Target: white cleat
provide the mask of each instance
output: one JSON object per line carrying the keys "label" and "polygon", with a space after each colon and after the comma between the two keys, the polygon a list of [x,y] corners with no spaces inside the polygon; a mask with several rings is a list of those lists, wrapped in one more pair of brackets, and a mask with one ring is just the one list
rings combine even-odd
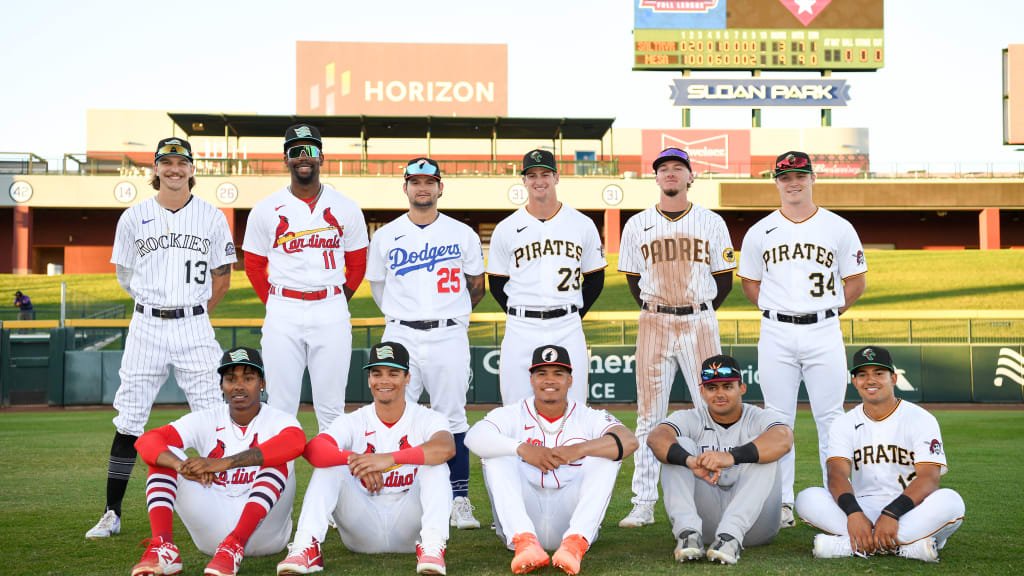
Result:
{"label": "white cleat", "polygon": [[473,512],[475,508],[467,497],[454,497],[450,519],[450,526],[461,530],[476,529],[480,527],[479,521],[474,517]]}
{"label": "white cleat", "polygon": [[121,521],[119,516],[112,510],[107,510],[94,527],[87,532],[85,536],[86,539],[93,539],[106,538],[119,533]]}
{"label": "white cleat", "polygon": [[730,535],[726,534],[719,534],[715,541],[707,552],[708,561],[732,565],[737,563],[742,547],[738,541]]}
{"label": "white cleat", "polygon": [[933,537],[928,537],[906,545],[900,546],[897,552],[898,556],[933,563],[939,563],[936,541]]}
{"label": "white cleat", "polygon": [[637,527],[654,524],[654,503],[642,502],[634,505],[632,511],[617,524],[621,527]]}
{"label": "white cleat", "polygon": [[677,545],[674,551],[674,557],[676,561],[682,563],[688,560],[696,560],[705,556],[701,535],[693,530],[685,530],[677,539]]}
{"label": "white cleat", "polygon": [[780,528],[787,528],[794,527],[796,524],[794,513],[794,509],[792,504],[782,504],[781,509]]}

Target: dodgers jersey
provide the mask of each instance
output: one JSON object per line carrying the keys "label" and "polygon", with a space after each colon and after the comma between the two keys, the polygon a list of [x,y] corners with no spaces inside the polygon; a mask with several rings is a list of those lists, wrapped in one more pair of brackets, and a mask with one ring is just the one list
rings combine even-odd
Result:
{"label": "dodgers jersey", "polygon": [[[375,405],[371,403],[355,411],[336,418],[325,432],[333,438],[339,448],[360,454],[369,453],[390,453],[424,444],[436,433],[449,430],[447,418],[428,408],[417,404],[407,403],[402,417],[390,427],[383,423],[376,414]],[[419,465],[408,464],[383,472],[384,484],[381,494],[395,494],[409,490],[417,475]],[[365,493],[370,494],[363,485]]]}
{"label": "dodgers jersey", "polygon": [[914,463],[928,462],[940,466],[940,474],[946,474],[947,464],[937,419],[920,406],[904,400],[898,400],[897,406],[890,414],[876,422],[864,413],[861,403],[835,420],[829,432],[828,459],[841,458],[851,462],[851,482],[856,496],[889,495],[894,497],[901,493],[915,476]]}
{"label": "dodgers jersey", "polygon": [[268,280],[272,286],[307,291],[345,284],[345,254],[368,246],[368,237],[363,213],[356,203],[329,186],[323,184],[320,196],[311,211],[307,203],[291,194],[290,187],[285,187],[257,203],[249,215],[243,245],[244,251],[268,258]]}
{"label": "dodgers jersey", "polygon": [[717,294],[717,286],[712,275],[736,269],[735,257],[726,224],[719,215],[708,209],[692,203],[686,212],[674,219],[666,217],[656,205],[634,215],[627,222],[623,230],[620,246],[619,271],[640,276],[639,286],[643,301],[672,306],[698,305],[713,300]]}
{"label": "dodgers jersey", "polygon": [[385,281],[381,310],[388,319],[412,320],[430,320],[468,316],[472,310],[471,299],[462,274],[474,276],[484,273],[484,262],[479,237],[470,227],[440,213],[435,221],[422,228],[411,221],[406,213],[377,230],[371,240],[365,279],[372,282]]}
{"label": "dodgers jersey", "polygon": [[680,410],[669,415],[662,423],[672,427],[678,436],[693,439],[697,445],[700,453],[707,451],[725,451],[752,441],[769,429],[775,426],[785,426],[784,415],[769,409],[763,409],[757,406],[743,403],[740,419],[727,427],[715,422],[705,408]]}
{"label": "dodgers jersey", "polygon": [[499,223],[492,234],[486,273],[510,277],[504,289],[508,299],[507,306],[552,307],[571,305],[582,307],[582,275],[607,267],[602,243],[596,227],[589,217],[563,203],[557,213],[543,222],[528,213],[524,205]]}
{"label": "dodgers jersey", "polygon": [[160,308],[189,307],[206,304],[212,295],[211,269],[236,262],[235,249],[225,215],[209,203],[192,195],[183,207],[173,212],[162,207],[154,196],[126,209],[119,218],[110,262],[133,270],[130,286],[130,294],[138,304]]}
{"label": "dodgers jersey", "polygon": [[831,211],[818,207],[813,215],[801,222],[795,222],[787,218],[777,209],[751,227],[744,237],[738,274],[741,278],[761,282],[757,306],[761,309],[800,314],[814,313],[843,307],[845,300],[842,280],[866,273],[867,267],[862,245],[856,232],[849,222]]}
{"label": "dodgers jersey", "polygon": [[[496,428],[502,435],[535,445],[550,448],[581,443],[601,437],[613,427],[622,425],[618,419],[605,410],[599,410],[568,400],[565,416],[552,424],[536,413],[535,398],[531,396],[518,403],[493,409],[485,416],[484,421]],[[572,463],[546,473],[520,459],[519,468],[522,475],[534,486],[544,488],[563,488],[578,479],[580,462]]]}
{"label": "dodgers jersey", "polygon": [[[267,441],[287,428],[297,428],[301,431],[301,426],[295,417],[261,402],[260,411],[248,426],[240,427],[232,421],[228,405],[224,404],[210,409],[190,413],[171,423],[182,439],[184,449],[193,448],[205,457],[220,458],[242,452]],[[247,496],[261,466],[255,465],[231,469],[220,473],[211,488],[227,496]],[[288,470],[292,470],[294,462],[288,462]]]}

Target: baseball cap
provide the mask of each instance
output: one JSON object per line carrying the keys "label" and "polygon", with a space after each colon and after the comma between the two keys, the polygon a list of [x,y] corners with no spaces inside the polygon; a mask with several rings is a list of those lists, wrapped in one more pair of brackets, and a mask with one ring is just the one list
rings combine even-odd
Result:
{"label": "baseball cap", "polygon": [[369,362],[363,366],[363,370],[376,366],[389,366],[409,371],[409,354],[406,348],[402,344],[394,342],[381,342],[371,348]]}
{"label": "baseball cap", "polygon": [[426,175],[441,180],[441,173],[438,163],[432,159],[424,157],[418,157],[409,161],[404,173],[404,177],[407,181],[411,177],[417,175]]}
{"label": "baseball cap", "polygon": [[701,368],[701,380],[702,384],[708,382],[733,381],[741,380],[741,374],[739,364],[733,357],[724,354],[710,357],[703,361]]}
{"label": "baseball cap", "polygon": [[887,349],[880,347],[865,347],[854,353],[852,361],[851,374],[855,372],[859,368],[865,366],[878,366],[886,368],[895,374],[895,368],[890,353]]}
{"label": "baseball cap", "polygon": [[547,168],[557,173],[557,164],[553,153],[546,150],[536,149],[525,154],[523,160],[523,166],[521,174],[525,174],[529,168],[538,167]]}
{"label": "baseball cap", "polygon": [[224,352],[221,359],[221,363],[218,369],[218,373],[222,375],[230,368],[236,365],[247,365],[252,366],[258,369],[262,376],[264,372],[264,367],[260,352],[252,348],[244,347],[235,347]]}
{"label": "baseball cap", "polygon": [[653,168],[656,173],[659,166],[665,162],[672,160],[681,162],[685,164],[688,170],[692,171],[689,155],[683,150],[674,147],[670,147],[663,150],[655,159],[653,163]]}
{"label": "baseball cap", "polygon": [[805,152],[789,151],[777,157],[775,167],[774,178],[782,174],[788,172],[792,172],[813,173],[813,170],[810,158]]}
{"label": "baseball cap", "polygon": [[188,141],[175,137],[165,138],[159,141],[154,158],[154,162],[165,156],[176,155],[186,158],[190,163],[193,162],[191,147]]}
{"label": "baseball cap", "polygon": [[570,358],[566,349],[560,346],[554,345],[546,345],[538,347],[534,350],[531,365],[529,369],[531,373],[537,368],[542,366],[553,365],[561,366],[572,370]]}
{"label": "baseball cap", "polygon": [[315,142],[319,148],[323,148],[320,132],[316,127],[308,124],[295,124],[286,130],[284,146],[286,151],[291,143],[302,140]]}

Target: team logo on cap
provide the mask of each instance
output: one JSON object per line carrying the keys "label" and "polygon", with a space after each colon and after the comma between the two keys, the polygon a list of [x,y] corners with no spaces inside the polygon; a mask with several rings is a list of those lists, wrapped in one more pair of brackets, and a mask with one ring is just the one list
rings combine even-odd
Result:
{"label": "team logo on cap", "polygon": [[176,139],[171,139],[173,140],[169,140],[164,144],[177,145],[182,145],[181,141],[180,141]]}
{"label": "team logo on cap", "polygon": [[378,359],[394,359],[394,354],[393,350],[391,346],[382,346],[376,350],[376,355]]}
{"label": "team logo on cap", "polygon": [[876,354],[874,350],[870,348],[866,348],[862,353],[863,357],[870,361],[874,361]]}
{"label": "team logo on cap", "polygon": [[301,137],[310,138],[312,137],[312,133],[309,127],[305,126],[297,126],[294,130],[297,137]]}
{"label": "team logo on cap", "polygon": [[246,361],[250,360],[249,356],[246,350],[242,349],[229,352],[229,356],[232,362],[237,362]]}
{"label": "team logo on cap", "polygon": [[558,360],[558,351],[553,348],[546,348],[541,354],[541,358],[546,362],[554,362]]}
{"label": "team logo on cap", "polygon": [[539,151],[535,151],[529,156],[536,162],[540,162],[542,158],[542,153],[538,150]]}

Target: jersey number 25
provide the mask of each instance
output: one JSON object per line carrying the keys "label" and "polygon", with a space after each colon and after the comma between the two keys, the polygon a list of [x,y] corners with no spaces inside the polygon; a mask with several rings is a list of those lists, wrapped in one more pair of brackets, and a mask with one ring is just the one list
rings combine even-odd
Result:
{"label": "jersey number 25", "polygon": [[437,283],[437,293],[458,293],[461,289],[461,268],[442,268],[437,271],[438,280]]}

